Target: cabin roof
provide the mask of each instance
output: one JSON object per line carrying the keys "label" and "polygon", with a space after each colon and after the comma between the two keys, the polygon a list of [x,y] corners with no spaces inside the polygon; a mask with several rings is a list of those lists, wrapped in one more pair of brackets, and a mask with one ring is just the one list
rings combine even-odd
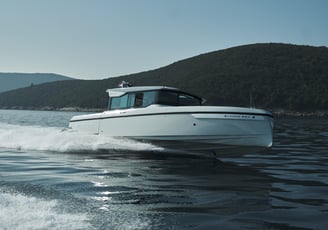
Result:
{"label": "cabin roof", "polygon": [[109,95],[111,97],[117,97],[129,92],[142,92],[147,91],[160,90],[164,89],[169,90],[180,91],[179,89],[171,87],[161,86],[142,86],[138,87],[129,87],[119,88],[107,89],[106,91]]}

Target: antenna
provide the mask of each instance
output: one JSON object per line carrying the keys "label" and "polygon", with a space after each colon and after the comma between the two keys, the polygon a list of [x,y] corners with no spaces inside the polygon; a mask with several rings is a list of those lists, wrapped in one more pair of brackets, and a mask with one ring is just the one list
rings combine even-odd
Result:
{"label": "antenna", "polygon": [[250,93],[250,108],[255,108],[255,104],[253,98],[252,93]]}

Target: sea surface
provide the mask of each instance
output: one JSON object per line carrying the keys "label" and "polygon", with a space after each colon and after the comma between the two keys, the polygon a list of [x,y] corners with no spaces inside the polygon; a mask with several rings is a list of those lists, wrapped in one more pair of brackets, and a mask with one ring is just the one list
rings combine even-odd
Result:
{"label": "sea surface", "polygon": [[207,159],[173,154],[167,155],[154,150],[157,146],[126,140],[81,134],[66,129],[69,119],[79,113],[65,112],[0,110],[0,230],[31,229],[226,229],[328,229],[328,119],[279,118],[275,120],[274,145],[271,151],[260,153],[250,153],[238,158]]}

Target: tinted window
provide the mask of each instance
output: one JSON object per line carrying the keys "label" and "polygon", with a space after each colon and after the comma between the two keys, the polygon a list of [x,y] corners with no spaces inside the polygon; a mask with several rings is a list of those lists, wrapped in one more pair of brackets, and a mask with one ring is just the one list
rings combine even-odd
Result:
{"label": "tinted window", "polygon": [[168,105],[177,105],[178,98],[178,94],[176,92],[166,91],[160,91],[158,94],[158,102],[159,104]]}
{"label": "tinted window", "polygon": [[181,93],[180,95],[179,93],[178,103],[179,105],[184,106],[194,106],[199,105],[201,104],[201,100],[198,98],[191,95]]}
{"label": "tinted window", "polygon": [[201,105],[201,101],[200,98],[187,94],[179,92],[167,91],[160,91],[158,95],[158,102],[159,104],[177,106],[192,106]]}
{"label": "tinted window", "polygon": [[142,107],[146,107],[150,105],[155,103],[156,96],[156,92],[154,91],[150,91],[148,92],[144,92],[143,94]]}
{"label": "tinted window", "polygon": [[134,107],[142,107],[143,101],[143,93],[136,93],[135,98]]}

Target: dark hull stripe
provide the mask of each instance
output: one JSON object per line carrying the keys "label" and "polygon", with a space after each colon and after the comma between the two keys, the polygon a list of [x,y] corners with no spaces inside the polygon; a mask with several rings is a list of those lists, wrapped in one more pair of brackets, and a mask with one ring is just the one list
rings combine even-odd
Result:
{"label": "dark hull stripe", "polygon": [[96,120],[113,119],[130,117],[147,116],[153,116],[168,115],[187,114],[224,114],[243,115],[257,116],[261,116],[274,117],[270,114],[262,113],[250,113],[232,112],[169,112],[165,113],[153,113],[143,114],[127,115],[123,115],[111,117],[105,117],[93,118],[89,118],[74,120],[69,121],[72,122],[76,122],[83,121]]}

